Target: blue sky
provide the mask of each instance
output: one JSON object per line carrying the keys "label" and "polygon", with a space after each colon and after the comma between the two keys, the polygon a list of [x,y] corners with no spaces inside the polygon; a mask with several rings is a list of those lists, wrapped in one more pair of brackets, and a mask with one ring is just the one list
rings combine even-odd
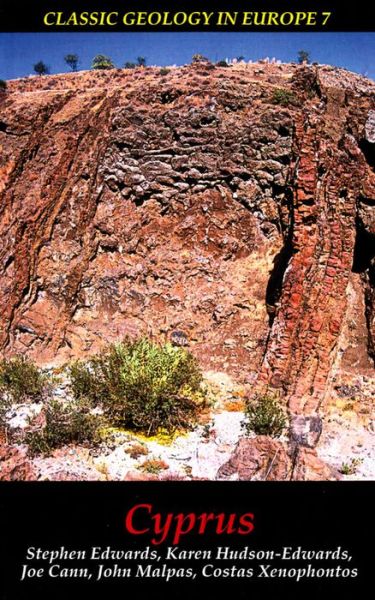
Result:
{"label": "blue sky", "polygon": [[193,54],[202,53],[212,60],[218,60],[242,55],[247,59],[255,60],[266,57],[276,57],[284,62],[295,61],[298,50],[305,49],[310,52],[312,61],[340,66],[375,79],[375,32],[347,33],[349,32],[305,33],[202,32],[176,33],[151,32],[143,33],[4,33],[0,34],[0,79],[9,79],[33,74],[33,65],[41,59],[50,67],[51,73],[61,73],[69,70],[64,61],[64,56],[69,53],[77,53],[80,58],[80,69],[90,69],[92,58],[99,53],[109,55],[118,67],[122,67],[125,61],[134,61],[138,55],[147,57],[147,64],[167,65],[172,64],[184,64],[190,62]]}

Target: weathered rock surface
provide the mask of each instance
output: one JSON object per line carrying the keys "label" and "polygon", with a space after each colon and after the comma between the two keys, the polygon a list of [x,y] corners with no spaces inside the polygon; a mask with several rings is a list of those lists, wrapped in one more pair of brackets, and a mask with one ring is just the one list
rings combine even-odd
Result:
{"label": "weathered rock surface", "polygon": [[338,471],[331,467],[317,456],[316,450],[309,448],[298,448],[295,455],[293,455],[293,467],[291,479],[299,481],[316,481],[339,480],[340,478]]}
{"label": "weathered rock surface", "polygon": [[36,479],[36,473],[31,463],[26,456],[26,452],[21,450],[21,449],[4,444],[0,446],[0,481],[28,481]]}
{"label": "weathered rock surface", "polygon": [[315,449],[297,446],[293,444],[289,447],[284,443],[265,436],[258,436],[254,438],[241,438],[228,462],[221,466],[217,474],[218,479],[258,480],[263,481],[308,480],[335,480],[340,478],[339,473],[318,457]]}
{"label": "weathered rock surface", "polygon": [[[164,78],[153,68],[29,78],[11,82],[0,106],[0,228],[2,243],[0,250],[0,342],[3,353],[25,352],[40,362],[59,362],[94,351],[109,341],[139,333],[183,341],[199,357],[205,369],[222,370],[244,379],[258,375],[261,383],[280,388],[287,395],[291,415],[316,415],[337,373],[348,358],[347,347],[363,359],[360,367],[371,371],[375,353],[374,264],[375,244],[374,83],[359,76],[329,67],[279,65],[241,65],[228,69],[199,66],[173,69]],[[296,100],[283,107],[271,102],[275,88],[291,90]]]}
{"label": "weathered rock surface", "polygon": [[283,444],[266,436],[258,436],[255,438],[241,438],[238,443],[232,456],[218,471],[217,479],[230,479],[234,477],[240,480],[258,480],[265,481],[290,479],[290,462],[286,451]]}

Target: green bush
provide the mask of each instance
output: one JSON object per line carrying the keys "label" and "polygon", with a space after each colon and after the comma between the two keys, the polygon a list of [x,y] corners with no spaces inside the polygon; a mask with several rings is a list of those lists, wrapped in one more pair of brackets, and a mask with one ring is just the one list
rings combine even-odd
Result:
{"label": "green bush", "polygon": [[78,64],[79,62],[79,58],[77,54],[67,54],[64,58],[64,59],[67,64],[71,69],[73,72],[77,71]]}
{"label": "green bush", "polygon": [[93,59],[91,68],[95,70],[99,70],[112,69],[114,68],[114,63],[113,63],[111,58],[105,55],[98,54],[100,55],[96,55]]}
{"label": "green bush", "polygon": [[40,76],[49,74],[49,67],[42,61],[38,61],[33,67],[34,71]]}
{"label": "green bush", "polygon": [[76,399],[88,399],[92,405],[99,405],[103,409],[105,418],[112,424],[123,426],[144,432],[149,436],[161,430],[172,432],[178,428],[188,429],[195,423],[200,409],[205,404],[205,393],[201,390],[202,375],[195,358],[184,349],[169,344],[159,345],[145,338],[133,341],[126,339],[121,343],[112,345],[93,358],[85,362],[79,361],[73,364],[70,369],[72,392]]}
{"label": "green bush", "polygon": [[162,67],[159,72],[159,75],[164,76],[168,75],[170,73],[170,69],[163,67]]}
{"label": "green bush", "polygon": [[352,475],[356,474],[358,467],[362,464],[363,460],[364,459],[358,458],[352,458],[349,463],[347,463],[343,462],[339,470],[340,473],[344,475]]}
{"label": "green bush", "polygon": [[127,61],[126,63],[125,61],[124,68],[127,69],[134,69],[136,67],[136,63]]}
{"label": "green bush", "polygon": [[45,416],[46,420],[45,427],[40,431],[30,431],[25,437],[25,441],[28,445],[30,455],[40,454],[48,454],[54,449],[72,443],[95,442],[99,440],[98,428],[102,422],[100,417],[91,414],[89,406],[84,401],[76,402],[71,402],[64,404],[55,400],[51,400],[46,404],[45,411]]}
{"label": "green bush", "polygon": [[203,55],[199,53],[197,53],[192,56],[192,63],[196,63],[209,62],[209,59]]}
{"label": "green bush", "polygon": [[229,67],[229,65],[226,60],[221,60],[216,63],[216,66],[221,67]]}
{"label": "green bush", "polygon": [[0,361],[0,396],[4,402],[7,398],[10,402],[19,403],[28,400],[38,401],[42,399],[43,395],[47,392],[51,384],[50,378],[42,373],[35,364],[26,357],[22,356],[17,356],[10,359],[4,359]]}
{"label": "green bush", "polygon": [[271,100],[273,104],[278,104],[282,106],[287,106],[291,104],[296,104],[296,98],[292,91],[285,89],[284,89],[279,88],[274,90]]}
{"label": "green bush", "polygon": [[273,437],[279,437],[286,425],[286,419],[283,411],[276,396],[269,394],[255,396],[253,401],[248,403],[245,409],[245,416],[246,420],[242,423],[247,433],[253,432],[258,435],[267,435]]}

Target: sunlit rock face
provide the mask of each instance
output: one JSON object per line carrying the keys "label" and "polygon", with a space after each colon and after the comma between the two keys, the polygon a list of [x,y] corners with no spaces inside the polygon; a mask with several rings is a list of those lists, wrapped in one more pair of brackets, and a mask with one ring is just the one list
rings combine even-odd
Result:
{"label": "sunlit rock face", "polygon": [[238,65],[226,69],[199,63],[160,74],[159,68],[77,73],[12,81],[0,100],[0,206],[1,254],[0,271],[1,347],[3,354],[25,353],[42,363],[62,363],[73,357],[91,354],[110,341],[142,334],[161,340],[179,338],[200,360],[205,369],[225,371],[241,380],[275,387],[288,397],[291,413],[316,413],[335,375],[358,359],[357,369],[370,370],[374,353],[375,120],[373,83],[357,75],[329,67],[266,64]]}

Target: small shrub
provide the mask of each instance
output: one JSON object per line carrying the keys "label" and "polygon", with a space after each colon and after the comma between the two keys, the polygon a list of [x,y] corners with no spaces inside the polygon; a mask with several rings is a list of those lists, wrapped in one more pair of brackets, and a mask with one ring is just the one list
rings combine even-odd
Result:
{"label": "small shrub", "polygon": [[277,104],[283,106],[287,106],[291,104],[296,104],[296,98],[294,94],[290,90],[284,89],[279,88],[274,90],[271,100],[273,104]]}
{"label": "small shrub", "polygon": [[279,437],[286,425],[286,419],[283,411],[279,404],[277,397],[270,394],[256,396],[254,400],[246,406],[245,411],[246,420],[242,424],[247,433],[253,432],[258,435],[267,435],[273,437]]}
{"label": "small shrub", "polygon": [[196,63],[209,62],[209,59],[203,55],[199,53],[197,53],[192,56],[192,63]]}
{"label": "small shrub", "polygon": [[127,61],[126,63],[125,61],[124,68],[127,69],[134,69],[136,67],[136,63]]}
{"label": "small shrub", "polygon": [[10,359],[3,359],[0,363],[0,394],[3,398],[7,397],[11,402],[18,403],[28,400],[39,401],[48,390],[51,380],[41,372],[35,364],[26,357],[22,356],[17,356]]}
{"label": "small shrub", "polygon": [[7,82],[4,80],[0,79],[0,93],[5,93],[7,90]]}
{"label": "small shrub", "polygon": [[30,432],[26,435],[25,440],[29,447],[29,452],[31,455],[40,454],[48,454],[54,449],[72,443],[94,442],[99,441],[98,429],[101,423],[101,419],[97,416],[90,413],[87,403],[81,401],[77,403],[72,402],[64,404],[55,400],[52,400],[47,403],[45,410],[45,417],[46,421],[45,426],[41,431],[34,431]]}
{"label": "small shrub", "polygon": [[132,459],[136,459],[140,457],[140,456],[144,456],[148,454],[148,452],[149,452],[147,447],[141,444],[136,443],[131,446],[124,451],[128,454],[129,454]]}
{"label": "small shrub", "polygon": [[162,470],[166,470],[170,468],[169,467],[168,465],[165,461],[158,459],[148,459],[139,466],[139,469],[143,471],[144,472],[152,474],[157,474],[161,472]]}
{"label": "small shrub", "polygon": [[221,67],[229,67],[229,65],[226,60],[221,60],[216,63],[216,66]]}
{"label": "small shrub", "polygon": [[206,423],[203,427],[202,432],[202,437],[207,440],[208,439],[209,439],[211,431],[211,425],[210,423]]}
{"label": "small shrub", "polygon": [[159,71],[159,75],[161,76],[165,76],[169,74],[170,73],[170,69],[162,67]]}
{"label": "small shrub", "polygon": [[71,366],[70,373],[73,396],[77,399],[86,398],[93,405],[100,405],[110,423],[145,432],[149,436],[161,430],[171,433],[177,429],[189,429],[196,420],[200,409],[205,403],[205,394],[201,387],[202,375],[195,358],[185,349],[175,347],[168,343],[159,346],[144,337],[134,341],[126,339],[121,344],[114,344],[86,362],[78,361]]}
{"label": "small shrub", "polygon": [[340,466],[339,472],[344,475],[354,475],[357,471],[358,467],[362,464],[363,460],[364,459],[356,458],[352,458],[349,463],[342,463],[341,468]]}

